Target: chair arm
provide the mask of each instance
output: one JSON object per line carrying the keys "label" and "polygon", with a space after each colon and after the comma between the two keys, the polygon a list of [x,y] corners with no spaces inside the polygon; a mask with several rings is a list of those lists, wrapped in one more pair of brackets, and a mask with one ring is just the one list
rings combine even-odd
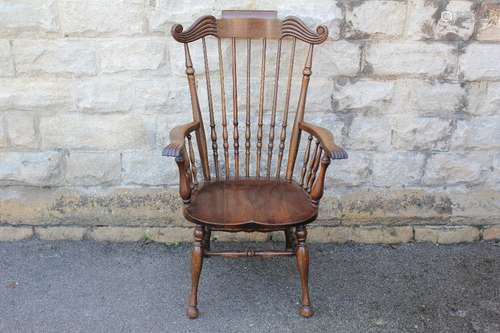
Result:
{"label": "chair arm", "polygon": [[309,133],[318,140],[325,154],[321,159],[319,166],[319,173],[314,182],[310,191],[310,195],[314,206],[318,206],[324,192],[324,188],[326,171],[330,163],[330,159],[346,159],[348,156],[345,150],[335,144],[333,134],[328,130],[318,126],[308,123],[302,121],[298,124],[300,129]]}
{"label": "chair arm", "polygon": [[169,134],[170,140],[170,144],[163,149],[162,154],[164,156],[174,157],[179,169],[179,192],[182,199],[185,204],[189,203],[191,199],[192,188],[191,183],[191,172],[189,163],[187,159],[187,153],[185,149],[185,137],[191,132],[198,129],[201,123],[197,121],[178,126],[172,129]]}
{"label": "chair arm", "polygon": [[334,138],[332,132],[324,128],[323,128],[303,121],[299,123],[299,128],[307,132],[319,140],[321,146],[327,155],[331,159],[347,159],[348,155],[345,150],[334,143]]}
{"label": "chair arm", "polygon": [[181,158],[185,143],[185,137],[191,132],[198,129],[201,124],[197,121],[177,126],[172,129],[169,134],[170,142],[163,150],[162,153],[163,156]]}

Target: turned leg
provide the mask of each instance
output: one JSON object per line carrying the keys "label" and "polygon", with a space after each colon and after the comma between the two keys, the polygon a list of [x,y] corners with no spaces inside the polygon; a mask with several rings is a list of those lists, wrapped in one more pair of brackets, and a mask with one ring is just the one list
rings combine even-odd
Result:
{"label": "turned leg", "polygon": [[301,301],[302,305],[299,312],[303,317],[311,317],[313,314],[312,306],[310,301],[308,284],[309,262],[309,254],[308,250],[305,245],[307,233],[305,226],[298,226],[295,231],[297,242],[296,254],[298,270],[299,270],[301,282],[302,294]]}
{"label": "turned leg", "polygon": [[286,246],[286,250],[292,250],[294,246],[293,232],[291,228],[286,228],[284,232],[285,234]]}
{"label": "turned leg", "polygon": [[197,294],[199,282],[200,275],[202,267],[203,257],[203,244],[205,231],[204,233],[204,227],[196,225],[194,232],[194,244],[192,252],[192,281],[191,292],[187,311],[187,315],[190,319],[194,319],[198,317],[197,298]]}
{"label": "turned leg", "polygon": [[210,227],[206,227],[205,230],[203,241],[203,245],[204,251],[210,251],[211,232],[211,231]]}

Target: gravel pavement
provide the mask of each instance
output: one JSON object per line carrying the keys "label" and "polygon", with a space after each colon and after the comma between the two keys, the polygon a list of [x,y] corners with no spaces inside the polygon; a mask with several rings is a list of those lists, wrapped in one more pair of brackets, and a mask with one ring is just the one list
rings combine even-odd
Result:
{"label": "gravel pavement", "polygon": [[[0,243],[0,332],[274,332],[500,332],[500,244],[484,242],[464,245],[439,246],[421,243],[398,246],[364,245],[311,245],[311,268],[310,285],[316,314],[313,318],[303,319],[297,314],[300,289],[294,258],[254,258],[236,259],[210,258],[205,261],[202,273],[199,300],[200,317],[196,320],[187,320],[184,313],[189,284],[189,245],[169,246],[153,243],[101,243],[89,241],[68,242],[31,241]],[[214,243],[215,248],[256,247],[275,248],[282,245],[275,243],[252,244]]]}

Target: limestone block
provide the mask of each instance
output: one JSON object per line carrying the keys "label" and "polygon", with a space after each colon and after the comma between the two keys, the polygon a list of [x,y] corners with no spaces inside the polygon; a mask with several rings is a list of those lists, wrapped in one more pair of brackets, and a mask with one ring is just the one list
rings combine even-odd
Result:
{"label": "limestone block", "polygon": [[385,38],[397,37],[403,32],[406,14],[406,3],[395,1],[368,1],[360,4],[349,9],[346,14],[347,28],[346,37],[351,38],[376,38],[380,37]]}
{"label": "limestone block", "polygon": [[473,82],[470,87],[468,91],[468,104],[466,110],[467,113],[480,116],[500,115],[500,82],[486,82]]}
{"label": "limestone block", "polygon": [[[179,180],[177,164],[176,166],[174,158],[165,157],[161,155],[161,150],[143,151],[145,150],[134,150],[124,152],[122,157],[123,161],[123,183],[127,185],[155,185],[178,184]],[[201,167],[198,158],[197,168],[199,180],[202,180]]]}
{"label": "limestone block", "polygon": [[127,71],[156,70],[165,65],[166,59],[166,39],[163,37],[150,37],[146,38],[115,38],[111,40],[105,39],[101,39],[97,40],[98,46],[98,52],[100,60],[100,70],[104,73],[113,73]]}
{"label": "limestone block", "polygon": [[348,112],[353,111],[367,112],[380,114],[390,112],[390,108],[396,91],[394,81],[379,81],[367,79],[363,79],[352,81],[340,79],[335,81],[334,85],[333,100],[333,105],[334,111]]}
{"label": "limestone block", "polygon": [[427,162],[423,182],[428,185],[439,185],[463,183],[474,183],[479,181],[481,177],[482,164],[472,156],[468,155],[452,153],[438,153],[432,155]]}
{"label": "limestone block", "polygon": [[452,76],[456,65],[456,57],[453,53],[453,46],[446,44],[436,43],[430,44],[422,42],[381,42],[370,44],[367,49],[366,60],[363,71],[377,75],[421,75],[429,77],[434,76],[441,76],[448,77]]}
{"label": "limestone block", "polygon": [[447,83],[436,80],[411,80],[399,80],[397,83],[397,89],[398,93],[397,100],[397,109],[415,113],[427,116],[438,116],[445,117],[457,112],[463,111],[466,106],[466,90],[457,83]]}
{"label": "limestone block", "polygon": [[87,230],[86,228],[80,227],[53,226],[51,227],[35,227],[34,229],[36,237],[42,240],[76,240],[74,241],[82,240]]}
{"label": "limestone block", "polygon": [[144,2],[140,0],[108,0],[104,2],[99,0],[89,0],[85,1],[73,0],[61,0],[59,3],[61,26],[62,31],[66,34],[73,35],[87,35],[94,36],[98,34],[128,35],[137,34],[143,32],[144,18]]}
{"label": "limestone block", "polygon": [[87,186],[102,185],[109,185],[120,182],[121,164],[121,160],[120,153],[116,152],[90,152],[70,151],[66,158],[66,170],[65,181],[71,185]]}
{"label": "limestone block", "polygon": [[415,226],[415,240],[418,242],[426,241],[441,244],[453,244],[457,243],[470,242],[479,240],[479,230],[477,227],[467,226],[435,226],[437,227],[429,226]]}
{"label": "limestone block", "polygon": [[33,35],[40,33],[52,33],[57,32],[58,28],[57,19],[57,0],[16,0],[14,1],[3,1],[0,5],[0,36],[16,36],[28,34]]}
{"label": "limestone block", "polygon": [[419,183],[422,176],[424,163],[424,157],[422,153],[398,152],[384,154],[378,153],[374,155],[373,168],[373,183],[377,186],[392,186],[401,187],[415,185]]}
{"label": "limestone block", "polygon": [[32,185],[36,186],[55,185],[59,184],[62,172],[62,157],[60,152],[50,151],[45,152],[4,152],[0,153],[0,159],[2,162],[0,168],[0,185]]}
{"label": "limestone block", "polygon": [[135,115],[117,114],[105,114],[107,115],[93,114],[89,115],[83,114],[69,113],[71,114],[59,114],[40,118],[40,132],[43,148],[62,148],[96,150],[131,149],[141,147],[146,147],[150,142],[153,132],[149,132],[146,119]]}
{"label": "limestone block", "polygon": [[35,124],[34,115],[28,112],[10,112],[5,115],[6,120],[9,139],[12,146],[28,148],[36,148],[38,143],[37,142],[37,137],[35,131]]}
{"label": "limestone block", "polygon": [[391,136],[391,129],[389,120],[387,118],[375,117],[356,117],[352,122],[349,131],[349,135],[346,146],[351,149],[385,151],[390,148]]}
{"label": "limestone block", "polygon": [[67,79],[30,78],[14,78],[12,79],[0,79],[0,110],[33,111],[61,111],[59,110],[69,111],[73,109],[72,81]]}
{"label": "limestone block", "polygon": [[463,49],[464,53],[459,56],[459,70],[465,80],[498,80],[500,77],[500,62],[496,61],[500,56],[500,44],[488,44],[472,43]]}
{"label": "limestone block", "polygon": [[312,67],[313,77],[320,76],[324,77],[347,76],[355,76],[359,71],[359,65],[361,54],[360,48],[357,44],[341,40],[343,41],[327,41],[320,46],[315,48],[314,57],[315,60]]}
{"label": "limestone block", "polygon": [[334,189],[338,186],[358,186],[362,184],[366,184],[371,178],[372,171],[371,168],[371,160],[370,155],[359,151],[349,152],[349,159],[334,161],[332,165],[332,171],[327,174],[327,186],[328,188],[331,182]]}
{"label": "limestone block", "polygon": [[500,146],[500,117],[496,116],[489,117],[476,117],[469,120],[459,120],[457,123],[456,128],[452,136],[451,145],[453,149],[467,149],[471,148],[480,149],[498,149]]}
{"label": "limestone block", "polygon": [[484,228],[482,232],[483,234],[483,239],[486,240],[500,240],[500,226],[491,226]]}
{"label": "limestone block", "polygon": [[0,40],[0,77],[9,77],[14,76],[14,68],[13,61],[11,53],[11,49],[10,44],[8,40]]}
{"label": "limestone block", "polygon": [[43,73],[56,74],[87,75],[97,74],[97,60],[95,48],[92,42],[87,40],[68,39],[50,40],[32,40],[18,39],[13,41],[13,51],[17,72],[25,74],[45,74]]}
{"label": "limestone block", "polygon": [[22,240],[31,239],[33,235],[33,228],[29,227],[18,227],[4,226],[0,226],[0,241],[17,241]]}
{"label": "limestone block", "polygon": [[352,241],[359,243],[364,243],[373,244],[375,243],[392,244],[406,243],[412,240],[413,236],[413,230],[411,226],[401,226],[389,227],[385,226],[381,227],[377,226],[371,227],[365,227],[353,228],[352,233]]}
{"label": "limestone block", "polygon": [[392,132],[391,143],[394,148],[401,150],[432,150],[443,151],[448,149],[449,139],[452,129],[452,124],[450,120],[445,120],[437,118],[410,117],[405,115],[391,118],[391,126]]}

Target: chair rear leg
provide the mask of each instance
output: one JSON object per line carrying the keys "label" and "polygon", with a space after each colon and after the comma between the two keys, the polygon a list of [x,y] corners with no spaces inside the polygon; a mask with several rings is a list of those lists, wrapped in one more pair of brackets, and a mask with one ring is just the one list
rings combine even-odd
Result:
{"label": "chair rear leg", "polygon": [[314,314],[313,312],[309,294],[308,282],[309,266],[309,252],[305,244],[307,233],[305,226],[298,226],[295,231],[297,242],[296,254],[297,262],[298,269],[300,274],[302,294],[301,301],[302,305],[299,312],[302,316],[307,318],[312,316]]}
{"label": "chair rear leg", "polygon": [[187,311],[187,315],[190,319],[194,319],[198,317],[199,312],[197,306],[197,296],[200,274],[201,274],[203,259],[203,248],[204,236],[205,232],[203,226],[196,225],[194,232],[194,241],[192,253],[192,281],[191,292],[188,306]]}
{"label": "chair rear leg", "polygon": [[288,228],[284,230],[285,235],[286,245],[286,250],[291,250],[295,247],[294,240],[293,232],[292,228]]}
{"label": "chair rear leg", "polygon": [[205,226],[205,231],[203,241],[203,245],[204,251],[210,251],[211,233],[211,228],[207,226],[206,228]]}

